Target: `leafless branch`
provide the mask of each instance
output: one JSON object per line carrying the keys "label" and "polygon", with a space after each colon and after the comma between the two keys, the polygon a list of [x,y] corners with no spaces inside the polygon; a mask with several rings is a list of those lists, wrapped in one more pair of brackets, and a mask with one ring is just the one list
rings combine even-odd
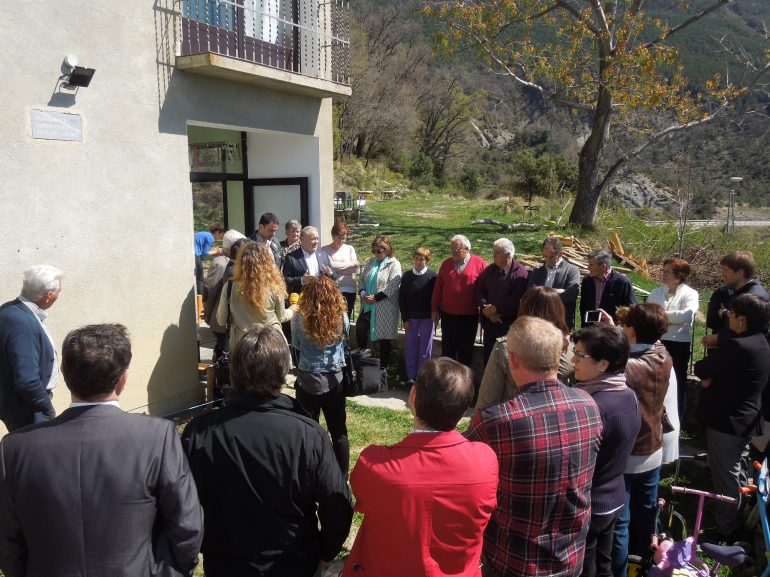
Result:
{"label": "leafless branch", "polygon": [[610,166],[599,186],[602,193],[614,178],[620,169],[624,167],[628,162],[641,154],[648,148],[655,143],[665,138],[680,132],[685,131],[710,122],[726,110],[731,103],[727,102],[719,106],[715,111],[701,119],[682,124],[676,124],[659,131],[648,138],[647,140],[623,155]]}
{"label": "leafless branch", "polygon": [[715,3],[696,14],[695,14],[680,24],[672,28],[657,38],[646,44],[645,47],[649,49],[668,40],[671,36],[684,29],[701,19],[712,12],[731,2],[733,0],[717,0]]}

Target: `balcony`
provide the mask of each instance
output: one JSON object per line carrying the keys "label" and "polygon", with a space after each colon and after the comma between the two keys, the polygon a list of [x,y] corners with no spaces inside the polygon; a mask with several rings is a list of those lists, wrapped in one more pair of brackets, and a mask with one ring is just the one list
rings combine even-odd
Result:
{"label": "balcony", "polygon": [[349,96],[350,43],[349,4],[348,0],[183,0],[181,4],[181,46],[177,49],[176,64],[177,69],[318,97]]}

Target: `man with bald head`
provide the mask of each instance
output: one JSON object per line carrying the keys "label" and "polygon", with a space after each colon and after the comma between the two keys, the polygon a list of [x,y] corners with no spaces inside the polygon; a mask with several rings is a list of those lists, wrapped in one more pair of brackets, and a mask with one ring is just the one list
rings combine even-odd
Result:
{"label": "man with bald head", "polygon": [[582,565],[590,516],[590,491],[602,427],[599,409],[587,392],[568,387],[558,381],[557,374],[565,335],[551,323],[535,317],[521,316],[512,324],[507,337],[511,375],[519,390],[519,394],[509,401],[476,411],[465,435],[468,439],[488,443],[497,454],[499,466],[498,504],[485,533],[482,575],[525,577],[531,575],[548,575],[556,577],[576,577]]}
{"label": "man with bald head", "polygon": [[320,243],[320,237],[317,229],[312,226],[305,226],[300,233],[300,248],[287,254],[283,266],[283,273],[287,286],[287,290],[291,293],[301,293],[304,286],[311,277],[325,275],[336,281],[336,276],[332,269],[328,255],[322,251],[318,251]]}

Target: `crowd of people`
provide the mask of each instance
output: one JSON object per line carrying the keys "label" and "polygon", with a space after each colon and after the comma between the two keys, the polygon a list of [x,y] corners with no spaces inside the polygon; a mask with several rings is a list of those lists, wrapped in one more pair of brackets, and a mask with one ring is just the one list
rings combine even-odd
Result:
{"label": "crowd of people", "polygon": [[[665,260],[663,285],[638,305],[630,279],[612,267],[611,253],[597,249],[588,255],[588,277],[563,258],[561,239],[549,236],[542,242],[543,265],[531,271],[515,258],[514,244],[505,237],[494,242],[492,264],[471,253],[471,242],[461,234],[450,238],[450,256],[433,272],[427,247],[412,250],[413,269],[403,272],[391,238],[378,234],[371,242],[372,256],[361,266],[342,222],[334,224],[331,243],[321,247],[318,229],[289,221],[285,243],[277,243],[278,218],[266,212],[252,238],[213,226],[222,249],[202,245],[200,257],[214,257],[203,283],[205,315],[216,337],[215,356],[228,355],[229,386],[223,407],[192,418],[179,438],[170,421],[122,412],[118,399],[127,385],[132,343],[122,325],[90,325],[68,333],[59,356],[43,321],[62,290],[62,271],[43,265],[26,270],[20,297],[0,307],[0,417],[11,433],[0,441],[0,569],[6,577],[49,575],[190,575],[202,550],[206,576],[320,576],[344,546],[356,510],[364,516],[341,575],[413,575],[625,577],[628,555],[649,552],[662,465],[678,458],[679,421],[686,407],[686,378],[698,293],[686,284],[690,265],[679,257]],[[769,296],[756,278],[752,253],[738,250],[719,261],[725,282],[709,302],[707,355],[694,366],[702,387],[695,413],[706,429],[714,490],[738,498],[742,459],[751,445],[764,452],[770,432]],[[352,471],[342,383],[351,314],[360,298],[355,334],[359,347],[376,343],[382,362],[389,362],[401,320],[406,336],[405,366],[414,429],[399,444],[364,448]],[[738,506],[722,505],[716,515],[718,532],[729,540],[738,528]],[[50,398],[60,369],[73,402],[56,418]],[[483,333],[484,374],[475,376],[470,366],[480,322]],[[280,392],[292,367],[296,368],[295,398]],[[433,334],[440,322],[442,356],[433,359]],[[470,407],[474,410],[463,435],[456,427]]]}

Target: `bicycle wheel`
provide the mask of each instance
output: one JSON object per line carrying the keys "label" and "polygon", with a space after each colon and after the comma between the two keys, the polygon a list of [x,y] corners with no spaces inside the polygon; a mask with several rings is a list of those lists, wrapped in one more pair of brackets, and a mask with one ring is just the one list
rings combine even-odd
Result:
{"label": "bicycle wheel", "polygon": [[629,555],[627,562],[627,577],[646,577],[649,568],[648,564],[643,560],[641,556],[635,555]]}

